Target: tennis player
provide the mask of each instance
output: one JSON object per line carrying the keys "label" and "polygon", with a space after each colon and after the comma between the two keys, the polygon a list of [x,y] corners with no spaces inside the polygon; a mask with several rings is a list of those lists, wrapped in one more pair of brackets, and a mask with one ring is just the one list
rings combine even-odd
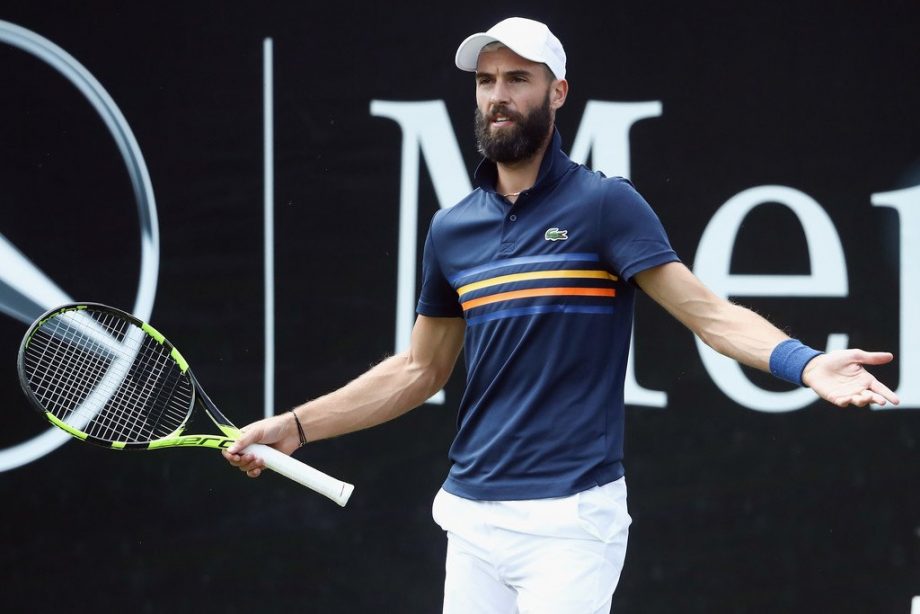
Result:
{"label": "tennis player", "polygon": [[543,23],[512,17],[464,40],[455,54],[458,68],[475,73],[477,141],[484,158],[475,173],[476,189],[454,207],[437,212],[431,223],[423,256],[423,281],[410,348],[380,363],[339,390],[244,428],[243,438],[223,454],[230,463],[255,478],[264,468],[260,460],[238,451],[257,441],[290,453],[299,446],[298,422],[311,442],[366,428],[391,420],[423,403],[447,382],[461,349],[465,348],[466,388],[459,407],[458,431],[449,452],[452,466],[432,509],[448,540],[444,613],[608,613],[623,564],[630,522],[623,465],[624,385],[635,293],[640,288],[718,352],[812,390],[837,406],[898,403],[897,396],[863,368],[892,361],[892,354],[851,349],[822,354],[789,337],[758,315],[713,294],[679,261],[656,215],[628,180],[603,176],[569,160],[553,123],[567,96],[566,55],[560,42]]}

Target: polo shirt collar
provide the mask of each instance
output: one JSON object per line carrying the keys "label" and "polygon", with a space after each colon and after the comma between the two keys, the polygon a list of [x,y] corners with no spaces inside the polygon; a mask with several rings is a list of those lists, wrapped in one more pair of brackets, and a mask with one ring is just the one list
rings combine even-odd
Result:
{"label": "polo shirt collar", "polygon": [[[572,164],[568,157],[561,151],[561,136],[558,129],[554,126],[552,139],[544,154],[536,182],[528,191],[538,190],[545,186],[554,184],[567,170]],[[473,180],[474,186],[495,194],[495,187],[497,180],[497,165],[489,159],[484,158],[477,167],[474,173]]]}

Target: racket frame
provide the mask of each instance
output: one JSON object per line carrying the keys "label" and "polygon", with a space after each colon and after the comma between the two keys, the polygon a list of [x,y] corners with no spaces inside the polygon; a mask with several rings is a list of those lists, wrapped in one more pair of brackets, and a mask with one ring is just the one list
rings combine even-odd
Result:
{"label": "racket frame", "polygon": [[[151,450],[175,447],[199,447],[225,450],[240,438],[241,432],[219,409],[206,393],[194,375],[188,363],[175,346],[161,333],[149,324],[122,310],[98,303],[71,303],[53,308],[42,315],[26,331],[19,349],[17,367],[20,384],[31,405],[53,425],[82,441],[106,448],[118,450]],[[107,440],[92,436],[66,423],[44,407],[31,388],[25,366],[25,354],[34,335],[47,322],[64,312],[87,310],[107,312],[134,325],[169,350],[169,354],[190,382],[192,397],[185,418],[173,432],[149,441],[133,442]],[[240,453],[251,453],[263,459],[267,467],[330,498],[341,506],[346,505],[354,486],[331,477],[273,448],[260,444],[252,444]],[[196,403],[223,434],[185,434]]]}

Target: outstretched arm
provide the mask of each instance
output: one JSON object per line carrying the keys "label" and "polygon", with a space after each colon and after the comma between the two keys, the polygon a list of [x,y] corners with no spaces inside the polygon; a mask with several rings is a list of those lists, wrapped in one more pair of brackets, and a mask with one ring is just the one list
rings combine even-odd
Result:
{"label": "outstretched arm", "polygon": [[[687,267],[680,263],[670,263],[638,273],[635,281],[647,294],[715,350],[743,364],[766,371],[770,371],[770,358],[776,346],[790,338],[762,317],[750,310],[719,297],[706,287]],[[883,406],[886,402],[899,403],[898,397],[887,387],[866,371],[863,365],[876,365],[890,362],[894,357],[888,352],[868,352],[853,349],[831,352],[814,357],[806,365],[801,377],[802,381],[824,399],[841,407],[849,405],[864,406],[874,402]]]}
{"label": "outstretched arm", "polygon": [[[294,408],[310,442],[371,427],[393,419],[424,403],[447,382],[462,347],[465,325],[462,318],[436,318],[419,316],[414,326],[409,349],[386,359],[340,389]],[[223,454],[230,464],[254,477],[258,476],[263,466],[262,462],[251,454],[238,453],[253,442],[267,444],[289,454],[299,447],[299,436],[293,417],[286,412],[251,424],[242,429],[243,436]]]}

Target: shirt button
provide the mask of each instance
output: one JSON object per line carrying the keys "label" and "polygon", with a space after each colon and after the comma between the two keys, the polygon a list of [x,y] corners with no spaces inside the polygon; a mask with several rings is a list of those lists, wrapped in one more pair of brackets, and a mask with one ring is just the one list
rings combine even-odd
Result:
{"label": "shirt button", "polygon": [[513,222],[514,221],[516,221],[517,217],[515,214],[513,214],[509,216],[509,220]]}

